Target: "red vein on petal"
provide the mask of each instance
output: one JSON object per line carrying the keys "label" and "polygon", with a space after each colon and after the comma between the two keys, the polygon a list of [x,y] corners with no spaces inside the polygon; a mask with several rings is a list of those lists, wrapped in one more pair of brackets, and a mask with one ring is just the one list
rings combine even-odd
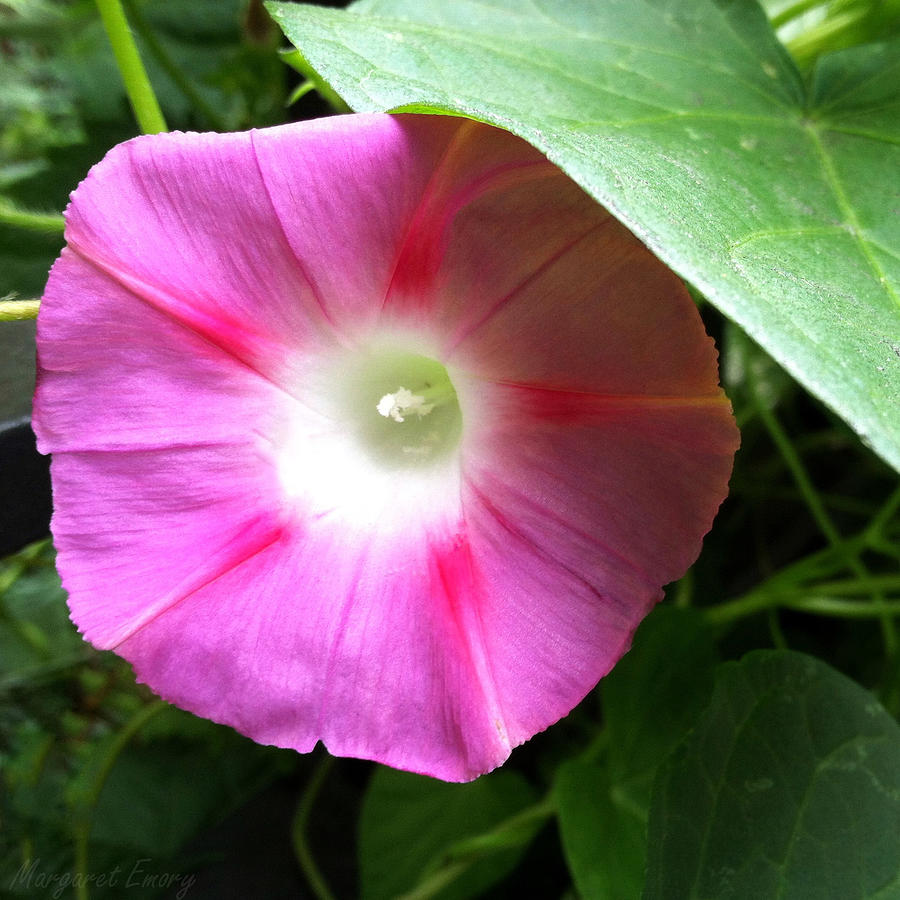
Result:
{"label": "red vein on petal", "polygon": [[279,359],[285,354],[286,348],[262,335],[249,330],[245,324],[222,316],[212,316],[187,303],[182,302],[156,287],[131,274],[119,266],[91,254],[70,238],[68,248],[83,261],[98,270],[138,299],[176,324],[200,338],[269,383],[295,401],[308,408],[308,404],[256,364],[256,360],[262,358]]}
{"label": "red vein on petal", "polygon": [[104,640],[91,640],[103,649],[116,650],[119,646],[166,612],[229,572],[233,571],[281,539],[283,532],[282,526],[271,524],[271,515],[257,517],[255,521],[241,529],[238,535],[215,553],[207,557],[199,568],[184,579],[178,586],[155,602],[131,620],[115,629],[110,637]]}
{"label": "red vein on petal", "polygon": [[438,251],[440,239],[450,222],[459,210],[490,190],[505,188],[537,178],[560,174],[545,158],[503,164],[481,174],[449,195],[443,208],[434,209],[435,198],[439,193],[445,175],[461,145],[468,141],[472,132],[484,126],[474,121],[464,121],[448,144],[446,149],[435,166],[408,224],[398,249],[383,295],[382,310],[386,309],[400,289],[401,279],[409,278],[411,267],[408,260],[417,254],[425,258],[426,266],[419,266],[432,275],[427,264],[436,270],[440,261],[435,258],[427,259],[428,255],[434,256]]}
{"label": "red vein on petal", "polygon": [[511,389],[531,401],[533,405],[527,411],[543,419],[570,421],[605,413],[649,410],[656,409],[730,408],[730,402],[721,389],[712,394],[690,396],[674,395],[612,394],[511,381],[490,379],[490,384]]}
{"label": "red vein on petal", "polygon": [[[447,548],[431,543],[429,547],[429,559],[434,568],[430,574],[432,586],[438,585],[445,599],[457,633],[465,648],[473,675],[483,694],[490,723],[507,753],[512,746],[504,712],[484,641],[484,625],[478,600],[481,590],[468,534],[468,524],[463,516],[457,537]],[[477,620],[478,634],[474,634],[471,619]],[[468,585],[468,595],[461,585]]]}
{"label": "red vein on petal", "polygon": [[296,263],[299,271],[306,282],[324,319],[334,330],[338,331],[336,324],[329,314],[318,286],[310,274],[305,264],[295,250],[287,235],[287,230],[279,213],[261,163],[256,147],[256,129],[251,129],[249,133],[250,137],[250,145],[261,181],[274,216],[285,243]]}
{"label": "red vein on petal", "polygon": [[593,233],[604,228],[614,220],[609,216],[601,222],[593,224],[585,231],[568,242],[523,279],[510,292],[500,299],[475,323],[464,327],[453,337],[447,345],[445,351],[448,357],[456,350],[461,343],[482,327],[522,291],[529,285],[538,279]]}

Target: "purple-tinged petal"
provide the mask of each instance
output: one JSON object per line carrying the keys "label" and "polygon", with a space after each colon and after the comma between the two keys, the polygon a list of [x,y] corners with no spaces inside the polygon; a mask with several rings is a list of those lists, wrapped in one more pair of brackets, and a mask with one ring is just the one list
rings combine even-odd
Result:
{"label": "purple-tinged petal", "polygon": [[636,625],[662,595],[661,586],[679,577],[694,560],[726,490],[738,437],[728,403],[722,396],[697,398],[606,397],[506,385],[480,385],[478,422],[467,435],[463,458],[463,507],[472,556],[486,586],[480,614],[486,656],[491,660],[508,733],[514,745],[564,716],[627,650]]}
{"label": "purple-tinged petal", "polygon": [[402,276],[401,256],[422,199],[430,193],[435,172],[465,121],[451,117],[356,115],[319,120],[302,125],[302,135],[284,127],[253,132],[253,144],[266,189],[284,233],[326,315],[343,336],[364,336],[377,320],[393,279]]}

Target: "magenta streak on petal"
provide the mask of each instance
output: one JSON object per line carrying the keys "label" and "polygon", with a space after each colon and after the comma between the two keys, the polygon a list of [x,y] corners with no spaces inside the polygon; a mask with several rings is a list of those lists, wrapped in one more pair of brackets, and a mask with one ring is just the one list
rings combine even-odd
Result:
{"label": "magenta streak on petal", "polygon": [[78,454],[91,453],[131,453],[187,450],[208,448],[239,447],[243,448],[246,444],[229,439],[219,441],[213,440],[207,441],[201,440],[193,441],[153,442],[123,443],[119,445],[112,445],[92,444],[88,446],[66,446],[64,451],[52,451]]}
{"label": "magenta streak on petal", "polygon": [[274,217],[277,222],[286,245],[290,250],[298,268],[309,288],[323,317],[332,328],[336,328],[335,322],[331,318],[323,301],[319,287],[309,273],[307,266],[297,253],[288,237],[287,231],[279,213],[278,208],[274,201],[268,182],[257,152],[255,140],[256,128],[249,131],[251,151],[262,183]]}
{"label": "magenta streak on petal", "polygon": [[[456,190],[437,213],[431,208],[447,167],[451,164],[458,146],[464,142],[477,123],[468,122],[461,126],[438,163],[409,222],[390,273],[381,307],[385,309],[400,292],[405,292],[422,302],[427,298],[424,289],[440,265],[439,252],[441,239],[458,211],[490,191],[510,187],[528,180],[557,175],[558,171],[544,159],[500,165],[480,175],[469,183]],[[417,258],[418,265],[411,264]]]}
{"label": "magenta streak on petal", "polygon": [[669,396],[632,394],[618,395],[572,390],[550,386],[498,380],[491,380],[492,384],[501,385],[518,393],[526,405],[523,412],[542,420],[570,424],[596,424],[605,420],[620,421],[622,414],[640,410],[715,407],[730,411],[730,401],[716,387],[710,395],[692,396],[673,395]]}
{"label": "magenta streak on petal", "polygon": [[456,537],[446,547],[432,545],[429,559],[433,567],[430,580],[433,590],[442,594],[460,641],[465,648],[470,665],[482,690],[492,726],[507,749],[511,748],[506,721],[500,702],[489,659],[484,646],[482,621],[480,613],[482,587],[477,575],[465,523],[461,523]]}
{"label": "magenta streak on petal", "polygon": [[465,340],[490,320],[523,290],[550,269],[583,241],[615,220],[610,216],[601,222],[593,224],[581,234],[574,238],[562,247],[553,255],[528,275],[507,294],[494,303],[477,322],[461,328],[449,341],[444,348],[448,357]]}
{"label": "magenta streak on petal", "polygon": [[[598,548],[603,554],[630,569],[654,593],[658,587],[657,580],[635,562],[595,536],[576,527],[571,520],[566,519],[545,505],[540,504],[520,489],[500,479],[498,475],[494,473],[493,478],[502,484],[503,488],[516,496],[519,503],[536,511],[543,517],[561,526],[566,530]],[[473,478],[464,474],[466,484],[480,497],[484,495],[473,486]],[[551,478],[554,474],[550,469],[542,473]]]}
{"label": "magenta streak on petal", "polygon": [[174,322],[195,334],[264,379],[296,401],[303,402],[285,386],[277,382],[272,375],[261,370],[256,361],[261,359],[280,360],[287,350],[279,344],[275,344],[264,336],[250,332],[246,325],[221,315],[213,316],[188,303],[182,302],[111,263],[105,261],[83,250],[71,237],[68,242],[69,248],[86,262],[105,274],[136,297]]}
{"label": "magenta streak on petal", "polygon": [[167,594],[146,607],[141,613],[130,621],[118,627],[106,641],[94,643],[102,649],[115,649],[161,615],[193,594],[216,580],[226,573],[237,568],[279,540],[284,532],[280,524],[274,524],[271,513],[259,517],[242,528],[239,534],[216,552],[206,556],[202,565]]}
{"label": "magenta streak on petal", "polygon": [[513,187],[527,181],[557,174],[544,161],[501,165],[485,174],[457,193],[443,208],[439,216],[431,218],[427,203],[423,201],[410,225],[389,285],[385,292],[383,308],[387,307],[393,299],[401,295],[415,298],[422,307],[430,295],[428,291],[441,264],[441,240],[451,225],[456,214],[467,205],[490,191]]}
{"label": "magenta streak on petal", "polygon": [[559,569],[563,570],[575,580],[585,586],[589,592],[604,604],[610,599],[600,593],[597,588],[578,573],[548,553],[545,549],[514,526],[510,521],[487,497],[473,482],[467,481],[468,488],[479,502],[502,528],[506,532],[530,548],[535,554]]}

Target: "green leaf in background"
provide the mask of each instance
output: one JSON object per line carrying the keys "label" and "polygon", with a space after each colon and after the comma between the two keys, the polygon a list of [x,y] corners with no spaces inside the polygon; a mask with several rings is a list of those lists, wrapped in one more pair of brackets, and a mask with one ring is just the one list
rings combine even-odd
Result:
{"label": "green leaf in background", "polygon": [[599,764],[573,760],[563,763],[558,770],[556,786],[559,826],[565,854],[579,896],[585,900],[620,900],[639,896],[644,880],[646,849],[645,821],[640,814],[615,802],[607,770]]}
{"label": "green leaf in background", "polygon": [[3,721],[3,709],[11,700],[10,692],[17,687],[36,684],[55,677],[60,672],[87,657],[89,651],[68,618],[64,592],[54,565],[55,556],[50,548],[36,544],[18,556],[0,562],[0,726]]}
{"label": "green leaf in background", "polygon": [[900,223],[897,173],[900,163],[900,43],[855,48],[821,59],[810,94],[757,4],[727,0],[573,0],[560,4],[429,0],[362,0],[346,12],[275,2],[267,7],[307,60],[354,110],[451,111],[511,129],[544,152],[646,242],[660,257],[738,323],[804,385],[848,421],[875,452],[900,469]]}
{"label": "green leaf in background", "polygon": [[647,849],[646,831],[652,782],[659,767],[683,739],[709,701],[717,657],[709,627],[695,610],[659,605],[638,628],[632,648],[601,684],[605,729],[605,755],[596,761],[572,760],[561,765],[555,780],[555,798],[563,849],[579,895],[588,900],[615,900],[639,896],[643,884]]}
{"label": "green leaf in background", "polygon": [[649,826],[648,874],[643,900],[677,900],[697,898],[808,900],[854,900],[900,898],[900,728],[870,693],[816,658],[788,651],[754,651],[738,663],[724,664],[711,704],[684,745],[661,772],[655,786]]}
{"label": "green leaf in background", "polygon": [[635,636],[633,647],[601,683],[604,715],[608,736],[610,779],[623,798],[646,814],[649,806],[652,781],[659,766],[680,743],[708,702],[712,692],[715,668],[718,658],[710,630],[697,610],[658,606],[640,626]]}
{"label": "green leaf in background", "polygon": [[[370,781],[359,822],[359,853],[362,900],[387,900],[408,892],[441,864],[448,851],[465,839],[482,834],[522,810],[535,800],[534,791],[520,775],[511,771],[499,771],[467,784],[452,784],[379,766]],[[477,896],[511,870],[525,849],[524,845],[488,853],[469,867],[442,892],[428,895],[445,900]]]}

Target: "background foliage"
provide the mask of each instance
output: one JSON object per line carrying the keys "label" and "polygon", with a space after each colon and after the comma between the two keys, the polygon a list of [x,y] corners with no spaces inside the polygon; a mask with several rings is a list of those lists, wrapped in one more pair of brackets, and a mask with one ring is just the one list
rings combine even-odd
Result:
{"label": "background foliage", "polygon": [[[743,432],[731,492],[697,563],[639,629],[632,651],[572,715],[519,749],[505,767],[468,785],[449,785],[363,763],[265,748],[153,699],[121,660],[83,645],[68,620],[49,545],[34,545],[0,564],[0,891],[12,896],[369,897],[582,896],[588,898],[900,898],[900,644],[900,492],[894,467],[900,465],[900,154],[900,3],[871,0],[769,4],[768,16],[751,0],[438,3],[362,0],[346,12],[272,3],[269,10],[299,50],[279,58],[280,34],[260,3],[235,0],[131,0],[124,4],[170,128],[232,130],[323,114],[332,108],[442,110],[466,113],[513,129],[537,145],[618,215],[690,283],[721,352],[723,380]],[[5,0],[0,12],[0,296],[37,297],[61,242],[59,211],[90,164],[137,130],[96,7],[86,0]]]}

